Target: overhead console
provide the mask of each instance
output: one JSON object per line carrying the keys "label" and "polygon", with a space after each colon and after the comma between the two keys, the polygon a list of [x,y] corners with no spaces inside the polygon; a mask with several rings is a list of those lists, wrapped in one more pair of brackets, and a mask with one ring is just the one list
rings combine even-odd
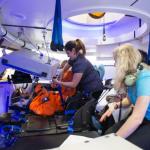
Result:
{"label": "overhead console", "polygon": [[36,52],[30,50],[24,49],[21,50],[12,52],[12,53],[4,55],[1,59],[1,64],[5,65],[5,66],[13,68],[13,69],[33,75],[37,77],[44,78],[46,80],[51,80],[54,75],[55,77],[57,69],[59,66],[59,61],[53,58],[48,59],[48,57],[40,54]]}

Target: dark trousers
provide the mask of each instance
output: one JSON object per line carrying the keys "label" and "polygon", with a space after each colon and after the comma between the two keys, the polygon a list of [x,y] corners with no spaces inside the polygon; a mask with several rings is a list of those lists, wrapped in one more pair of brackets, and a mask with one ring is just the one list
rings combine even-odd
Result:
{"label": "dark trousers", "polygon": [[[143,122],[137,130],[128,137],[127,136],[127,140],[136,145],[145,150],[150,150],[150,121],[144,120]],[[114,125],[110,128],[107,130],[106,130],[105,134],[113,133],[117,132],[119,128],[123,125],[126,120],[123,120],[118,123]]]}
{"label": "dark trousers", "polygon": [[92,97],[96,99],[94,100],[98,100],[103,91],[97,91],[92,93]]}
{"label": "dark trousers", "polygon": [[73,109],[77,110],[78,109],[93,98],[94,98],[96,102],[99,98],[102,92],[103,91],[96,91],[98,92],[94,92],[90,95],[92,96],[87,96],[86,98],[85,94],[84,96],[82,92],[77,92],[76,95],[73,96],[68,98],[66,104],[66,109]]}
{"label": "dark trousers", "polygon": [[69,97],[66,102],[66,110],[73,110],[71,109],[76,110],[78,109],[86,103],[86,99],[83,99],[82,97],[82,93],[78,92],[73,96]]}

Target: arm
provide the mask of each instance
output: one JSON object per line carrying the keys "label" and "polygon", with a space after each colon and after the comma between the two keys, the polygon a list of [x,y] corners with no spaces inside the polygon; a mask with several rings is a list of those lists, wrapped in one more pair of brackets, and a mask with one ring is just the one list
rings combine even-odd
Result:
{"label": "arm", "polygon": [[124,137],[122,138],[126,138],[130,135],[139,127],[143,120],[145,116],[145,114],[149,105],[150,100],[150,96],[139,96],[137,100],[132,114],[127,120],[122,127],[118,130],[116,134],[119,136]]}
{"label": "arm", "polygon": [[73,80],[70,82],[66,82],[58,81],[57,79],[53,79],[53,83],[54,82],[61,85],[73,88],[76,88],[80,81],[83,75],[83,73],[75,73],[73,76]]}
{"label": "arm", "polygon": [[[114,110],[119,108],[120,106],[120,102],[114,102],[112,103],[111,103],[108,105],[109,107],[107,111],[102,115],[99,121],[101,122],[105,121],[107,117],[110,117]],[[126,107],[130,105],[131,104],[129,99],[127,97],[123,99],[122,102],[122,107]]]}

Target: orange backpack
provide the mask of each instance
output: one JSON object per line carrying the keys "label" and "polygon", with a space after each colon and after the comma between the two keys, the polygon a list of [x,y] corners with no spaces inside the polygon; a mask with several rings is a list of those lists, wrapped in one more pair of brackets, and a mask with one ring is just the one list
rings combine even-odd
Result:
{"label": "orange backpack", "polygon": [[48,92],[45,88],[38,84],[35,88],[35,92],[37,95],[32,101],[30,104],[29,109],[33,111],[36,114],[46,116],[51,116],[57,111],[62,111],[63,109],[62,104],[61,106],[61,101],[60,96],[58,92],[56,93],[52,91]]}

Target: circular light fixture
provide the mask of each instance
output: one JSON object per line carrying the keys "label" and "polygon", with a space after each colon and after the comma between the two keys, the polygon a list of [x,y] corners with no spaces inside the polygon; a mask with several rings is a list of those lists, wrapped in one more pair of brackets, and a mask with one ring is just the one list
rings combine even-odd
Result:
{"label": "circular light fixture", "polygon": [[99,19],[103,17],[105,14],[105,12],[95,12],[91,13],[88,13],[89,16],[95,19]]}
{"label": "circular light fixture", "polygon": [[[104,25],[105,24],[105,26],[108,26],[113,24],[117,21],[118,21],[125,16],[124,15],[124,14],[117,13],[107,12],[102,12],[104,16],[98,19],[95,19],[93,18],[87,13],[73,16],[66,19],[64,20],[71,24],[84,26],[93,27],[99,27]],[[105,18],[105,23],[104,24],[104,20],[103,18]]]}

